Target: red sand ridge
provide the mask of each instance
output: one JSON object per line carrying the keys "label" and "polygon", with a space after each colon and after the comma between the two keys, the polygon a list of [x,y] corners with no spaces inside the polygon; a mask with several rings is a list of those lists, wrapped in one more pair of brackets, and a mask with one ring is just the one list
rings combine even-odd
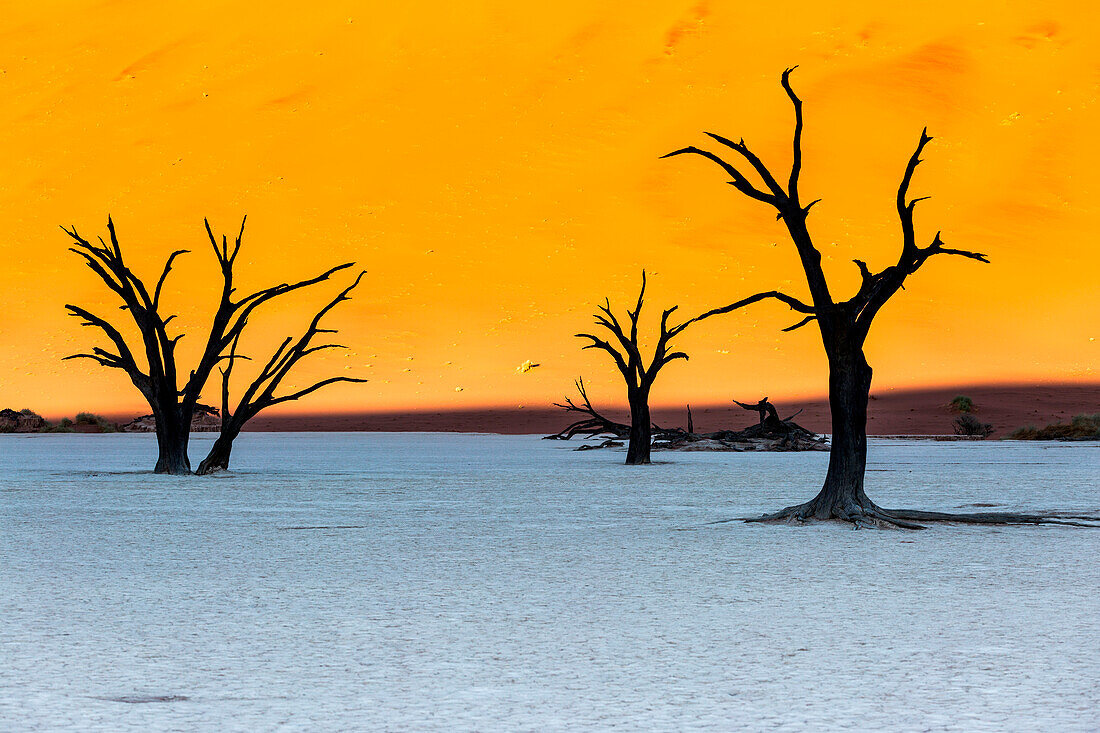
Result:
{"label": "red sand ridge", "polygon": [[[947,405],[957,395],[970,396],[976,407],[975,417],[995,427],[994,437],[1004,436],[1020,427],[1068,420],[1075,414],[1100,412],[1100,384],[1043,384],[1035,385],[989,385],[931,389],[873,391],[869,406],[868,433],[872,435],[952,435],[955,414]],[[371,413],[260,415],[248,424],[251,431],[367,431],[482,432],[509,434],[548,434],[556,432],[569,422],[569,416],[557,408],[499,408],[461,410],[375,412]],[[752,424],[754,417],[732,404],[692,406],[696,431],[710,431]],[[827,398],[800,400],[773,399],[781,416],[785,418],[802,409],[798,423],[821,434],[829,432],[829,412]],[[684,426],[687,420],[685,407],[654,407],[653,422],[663,427]],[[607,409],[608,417],[625,418],[624,409]]]}

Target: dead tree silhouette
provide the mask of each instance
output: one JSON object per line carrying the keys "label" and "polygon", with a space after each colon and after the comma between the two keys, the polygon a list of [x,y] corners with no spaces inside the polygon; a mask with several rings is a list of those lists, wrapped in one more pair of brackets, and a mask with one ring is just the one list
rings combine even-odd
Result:
{"label": "dead tree silhouette", "polygon": [[577,333],[576,337],[592,341],[584,349],[599,348],[610,354],[626,383],[631,416],[626,465],[649,464],[653,431],[649,405],[650,392],[657,375],[664,366],[675,360],[689,358],[685,352],[668,350],[671,341],[701,316],[673,326],[669,326],[669,318],[679,307],[675,306],[662,312],[659,333],[654,353],[648,365],[644,363],[639,340],[638,328],[646,286],[646,275],[643,270],[641,286],[634,310],[627,310],[629,327],[626,331],[611,309],[609,300],[599,307],[594,321],[613,335],[615,344],[590,333]]}
{"label": "dead tree silhouette", "polygon": [[735,400],[733,402],[744,409],[750,411],[759,413],[759,424],[762,428],[766,427],[777,428],[783,425],[783,421],[780,418],[775,408],[769,401],[767,397],[754,404],[745,403]]}
{"label": "dead tree silhouette", "polygon": [[340,303],[351,299],[350,294],[359,284],[366,272],[361,272],[355,280],[317,313],[302,336],[295,341],[291,336],[283,341],[245,391],[235,407],[231,411],[230,396],[230,384],[233,367],[236,360],[248,358],[237,354],[239,332],[230,346],[226,367],[221,369],[222,387],[221,429],[218,437],[196,471],[200,476],[228,469],[233,443],[247,422],[262,410],[274,405],[297,400],[328,385],[341,382],[364,383],[366,379],[342,376],[330,377],[285,395],[276,396],[276,390],[289,373],[302,358],[323,350],[348,348],[331,342],[312,346],[313,338],[321,334],[336,334],[337,330],[320,327],[320,322],[325,315]]}
{"label": "dead tree silhouette", "polygon": [[558,407],[569,413],[574,413],[586,416],[575,421],[556,434],[544,436],[548,439],[568,440],[578,434],[590,436],[608,434],[620,438],[629,436],[630,426],[616,422],[599,413],[593,406],[587,394],[583,378],[578,376],[575,385],[579,394],[580,404],[575,403],[571,397],[564,397],[565,403],[553,403],[554,407]]}
{"label": "dead tree silhouette", "polygon": [[874,273],[864,261],[854,260],[863,279],[857,292],[848,300],[834,301],[821,265],[822,255],[814,245],[806,222],[810,211],[819,199],[803,205],[798,187],[802,164],[803,103],[790,85],[791,68],[782,73],[781,84],[794,108],[793,159],[785,187],[743,140],[735,141],[713,133],[705,134],[740,157],[758,176],[764,187],[754,184],[736,167],[711,151],[691,146],[668,153],[662,158],[690,154],[701,156],[720,166],[732,179],[729,183],[741,194],[774,208],[785,226],[799,256],[811,296],[811,304],[779,291],[763,292],[705,314],[701,318],[729,312],[765,299],[779,300],[804,317],[784,331],[788,332],[816,321],[828,360],[832,435],[829,469],[822,489],[814,499],[752,521],[844,519],[857,525],[921,528],[920,521],[938,521],[998,524],[1075,523],[1074,519],[1099,520],[1095,517],[996,513],[956,514],[910,510],[889,510],[878,507],[864,493],[867,445],[866,422],[872,371],[864,355],[864,344],[874,318],[885,304],[919,268],[935,255],[952,255],[988,263],[986,254],[946,247],[938,231],[928,246],[917,245],[914,223],[914,205],[923,198],[908,199],[908,189],[925,147],[932,139],[923,131],[904,171],[895,199],[902,232],[901,252],[896,263]]}
{"label": "dead tree silhouette", "polygon": [[[184,334],[169,336],[167,326],[176,315],[164,317],[161,313],[162,291],[175,259],[189,251],[178,250],[170,254],[152,292],[126,264],[113,221],[108,217],[109,244],[100,237],[97,245],[82,237],[74,227],[62,228],[74,243],[70,250],[84,259],[86,264],[122,302],[121,309],[128,312],[140,335],[141,344],[132,350],[119,328],[104,318],[76,305],[65,305],[70,315],[81,319],[81,325],[100,329],[114,345],[115,352],[96,346],[90,352],[74,354],[65,359],[88,358],[106,367],[124,371],[149,404],[154,416],[159,453],[154,472],[179,475],[192,473],[187,453],[191,422],[201,393],[216,365],[230,359],[228,351],[239,338],[253,312],[261,305],[277,297],[325,281],[334,273],[352,267],[354,263],[340,264],[314,277],[291,284],[283,283],[235,299],[234,266],[244,232],[244,219],[232,248],[224,235],[218,243],[207,220],[203,222],[219,264],[222,278],[220,299],[199,361],[181,387],[176,362],[176,346]],[[142,353],[143,368],[134,353]]]}

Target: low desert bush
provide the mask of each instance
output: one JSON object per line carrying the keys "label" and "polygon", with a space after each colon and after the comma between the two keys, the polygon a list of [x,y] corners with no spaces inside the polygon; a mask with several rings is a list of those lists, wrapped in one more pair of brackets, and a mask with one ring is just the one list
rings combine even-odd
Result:
{"label": "low desert bush", "polygon": [[101,432],[117,432],[117,426],[101,416],[93,413],[85,412],[81,412],[76,415],[75,422],[76,425],[97,426]]}
{"label": "low desert bush", "polygon": [[983,423],[972,415],[968,414],[962,414],[954,420],[954,429],[956,435],[974,436],[987,437],[994,432],[993,426],[987,423]]}
{"label": "low desert bush", "polygon": [[1033,426],[1027,426],[1014,431],[1009,437],[1010,439],[1025,440],[1081,440],[1100,439],[1100,413],[1096,414],[1081,414],[1073,417],[1069,423],[1052,423],[1043,428],[1038,429]]}

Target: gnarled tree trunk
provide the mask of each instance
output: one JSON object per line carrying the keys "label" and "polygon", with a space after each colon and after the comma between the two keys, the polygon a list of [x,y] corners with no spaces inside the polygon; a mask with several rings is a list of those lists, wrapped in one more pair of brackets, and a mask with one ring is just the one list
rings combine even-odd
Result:
{"label": "gnarled tree trunk", "polygon": [[867,451],[867,409],[872,371],[859,347],[850,347],[839,352],[831,353],[829,359],[830,374],[829,387],[832,428],[829,468],[821,492],[807,505],[808,515],[819,519],[854,516],[869,510],[874,506],[863,491]]}
{"label": "gnarled tree trunk", "polygon": [[631,414],[631,422],[626,462],[627,465],[642,465],[651,463],[650,457],[652,436],[652,427],[649,403],[649,389],[641,387],[628,390],[628,396]]}
{"label": "gnarled tree trunk", "polygon": [[179,475],[189,475],[191,471],[188,455],[189,432],[180,430],[176,428],[169,429],[158,429],[157,433],[159,454],[154,473],[160,474]]}
{"label": "gnarled tree trunk", "polygon": [[205,475],[228,470],[233,443],[239,432],[222,432],[215,441],[208,454],[203,460],[196,471],[196,475]]}
{"label": "gnarled tree trunk", "polygon": [[158,459],[154,470],[156,474],[187,475],[192,474],[188,454],[188,448],[190,433],[190,416],[184,421],[179,409],[172,405],[158,405],[154,411],[154,416],[158,446]]}

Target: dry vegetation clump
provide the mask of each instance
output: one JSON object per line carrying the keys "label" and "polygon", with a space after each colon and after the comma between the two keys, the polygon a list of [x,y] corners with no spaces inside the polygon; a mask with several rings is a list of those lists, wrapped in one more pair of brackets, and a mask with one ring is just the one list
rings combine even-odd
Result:
{"label": "dry vegetation clump", "polygon": [[75,420],[63,417],[58,423],[51,423],[33,410],[25,408],[18,411],[7,409],[0,410],[0,433],[31,433],[118,432],[118,426],[99,415],[87,412],[78,413]]}
{"label": "dry vegetation clump", "polygon": [[1020,428],[1012,433],[1008,438],[1019,440],[1096,440],[1100,439],[1100,413],[1095,414],[1081,414],[1073,417],[1069,423],[1052,423],[1041,429],[1031,426]]}
{"label": "dry vegetation clump", "polygon": [[68,427],[75,426],[87,428],[96,428],[100,432],[118,432],[118,426],[99,415],[87,412],[81,412],[76,415],[75,423],[70,423]]}
{"label": "dry vegetation clump", "polygon": [[978,436],[982,438],[986,438],[994,432],[993,426],[988,423],[983,423],[972,415],[965,413],[954,419],[954,431],[956,435],[967,436]]}

